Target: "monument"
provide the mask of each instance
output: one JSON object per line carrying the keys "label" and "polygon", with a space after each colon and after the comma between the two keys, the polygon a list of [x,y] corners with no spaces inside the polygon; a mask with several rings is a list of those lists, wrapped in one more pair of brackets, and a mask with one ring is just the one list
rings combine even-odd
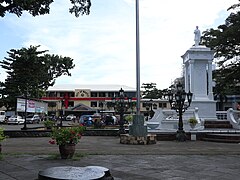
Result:
{"label": "monument", "polygon": [[212,88],[213,90],[212,71],[212,64],[214,56],[213,57],[214,52],[205,46],[200,45],[200,38],[201,34],[197,25],[194,32],[195,36],[194,38],[195,44],[191,48],[186,51],[184,55],[181,56],[183,60],[185,75],[185,89],[187,93],[190,90],[193,94],[192,102],[190,108],[195,109],[193,108],[198,107],[199,111],[199,118],[205,120],[217,120],[216,113],[216,103],[213,98],[213,93]]}
{"label": "monument", "polygon": [[140,115],[133,115],[133,122],[130,126],[129,124],[129,134],[120,134],[120,143],[123,144],[143,145],[145,145],[156,144],[157,138],[156,140],[156,135],[152,134],[148,134],[147,130],[147,126],[144,123],[144,116]]}

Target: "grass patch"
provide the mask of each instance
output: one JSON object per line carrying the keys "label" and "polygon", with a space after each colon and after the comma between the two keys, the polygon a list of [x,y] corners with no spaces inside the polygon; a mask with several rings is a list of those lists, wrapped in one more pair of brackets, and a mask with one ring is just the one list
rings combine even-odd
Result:
{"label": "grass patch", "polygon": [[87,156],[87,154],[79,153],[75,153],[73,157],[72,156],[72,160],[76,161],[81,159],[82,158]]}
{"label": "grass patch", "polygon": [[[77,161],[81,159],[83,157],[87,156],[87,154],[79,153],[74,153],[74,155],[71,160]],[[56,154],[51,154],[45,159],[52,160],[56,160],[61,159],[60,154],[58,153]]]}
{"label": "grass patch", "polygon": [[60,154],[51,154],[45,159],[51,160],[55,160],[60,159]]}
{"label": "grass patch", "polygon": [[2,154],[0,152],[0,161],[4,159],[2,158],[4,158]]}

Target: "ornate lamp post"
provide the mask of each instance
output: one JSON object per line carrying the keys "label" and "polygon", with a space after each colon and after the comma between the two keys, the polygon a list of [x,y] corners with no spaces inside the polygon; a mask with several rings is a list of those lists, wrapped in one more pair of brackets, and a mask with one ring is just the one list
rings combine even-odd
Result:
{"label": "ornate lamp post", "polygon": [[[175,95],[172,91],[168,92],[168,99],[172,109],[176,110],[179,116],[178,126],[177,135],[176,137],[178,141],[185,141],[186,139],[185,131],[183,129],[183,121],[182,116],[185,111],[190,105],[192,101],[192,95],[194,94],[189,91],[187,94],[183,88],[182,84],[178,83],[176,87],[176,91]],[[189,104],[185,104],[185,100],[187,96],[187,103]]]}
{"label": "ornate lamp post", "polygon": [[104,104],[105,106],[104,102],[105,103],[104,101],[100,101],[99,104],[100,109],[101,108],[100,112],[101,114],[101,118],[103,118]]}
{"label": "ornate lamp post", "polygon": [[[115,110],[117,110],[120,116],[119,127],[119,134],[126,134],[124,127],[124,114],[128,109],[130,106],[131,108],[132,98],[125,97],[124,90],[121,88],[119,91],[119,97],[116,97],[112,98],[112,106],[113,106]],[[125,99],[127,99],[127,102],[125,102]]]}

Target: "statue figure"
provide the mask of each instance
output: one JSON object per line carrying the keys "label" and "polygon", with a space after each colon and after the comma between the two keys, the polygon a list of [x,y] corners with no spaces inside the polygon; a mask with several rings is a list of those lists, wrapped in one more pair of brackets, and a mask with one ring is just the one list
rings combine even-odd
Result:
{"label": "statue figure", "polygon": [[200,29],[199,31],[198,26],[197,25],[195,31],[194,29],[195,38],[194,36],[195,46],[199,46],[201,34]]}

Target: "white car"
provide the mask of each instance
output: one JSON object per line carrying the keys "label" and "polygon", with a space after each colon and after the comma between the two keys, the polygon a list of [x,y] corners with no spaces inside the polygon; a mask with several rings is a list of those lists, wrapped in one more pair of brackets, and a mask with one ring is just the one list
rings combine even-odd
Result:
{"label": "white car", "polygon": [[30,124],[38,123],[39,124],[41,120],[40,116],[36,114],[35,115],[31,114],[33,115],[28,115],[26,119],[26,123],[32,123]]}
{"label": "white car", "polygon": [[71,121],[76,119],[76,116],[72,114],[71,114],[67,116],[66,119],[67,121]]}
{"label": "white car", "polygon": [[10,124],[23,124],[25,120],[20,116],[16,115],[14,115],[9,118],[7,123]]}

